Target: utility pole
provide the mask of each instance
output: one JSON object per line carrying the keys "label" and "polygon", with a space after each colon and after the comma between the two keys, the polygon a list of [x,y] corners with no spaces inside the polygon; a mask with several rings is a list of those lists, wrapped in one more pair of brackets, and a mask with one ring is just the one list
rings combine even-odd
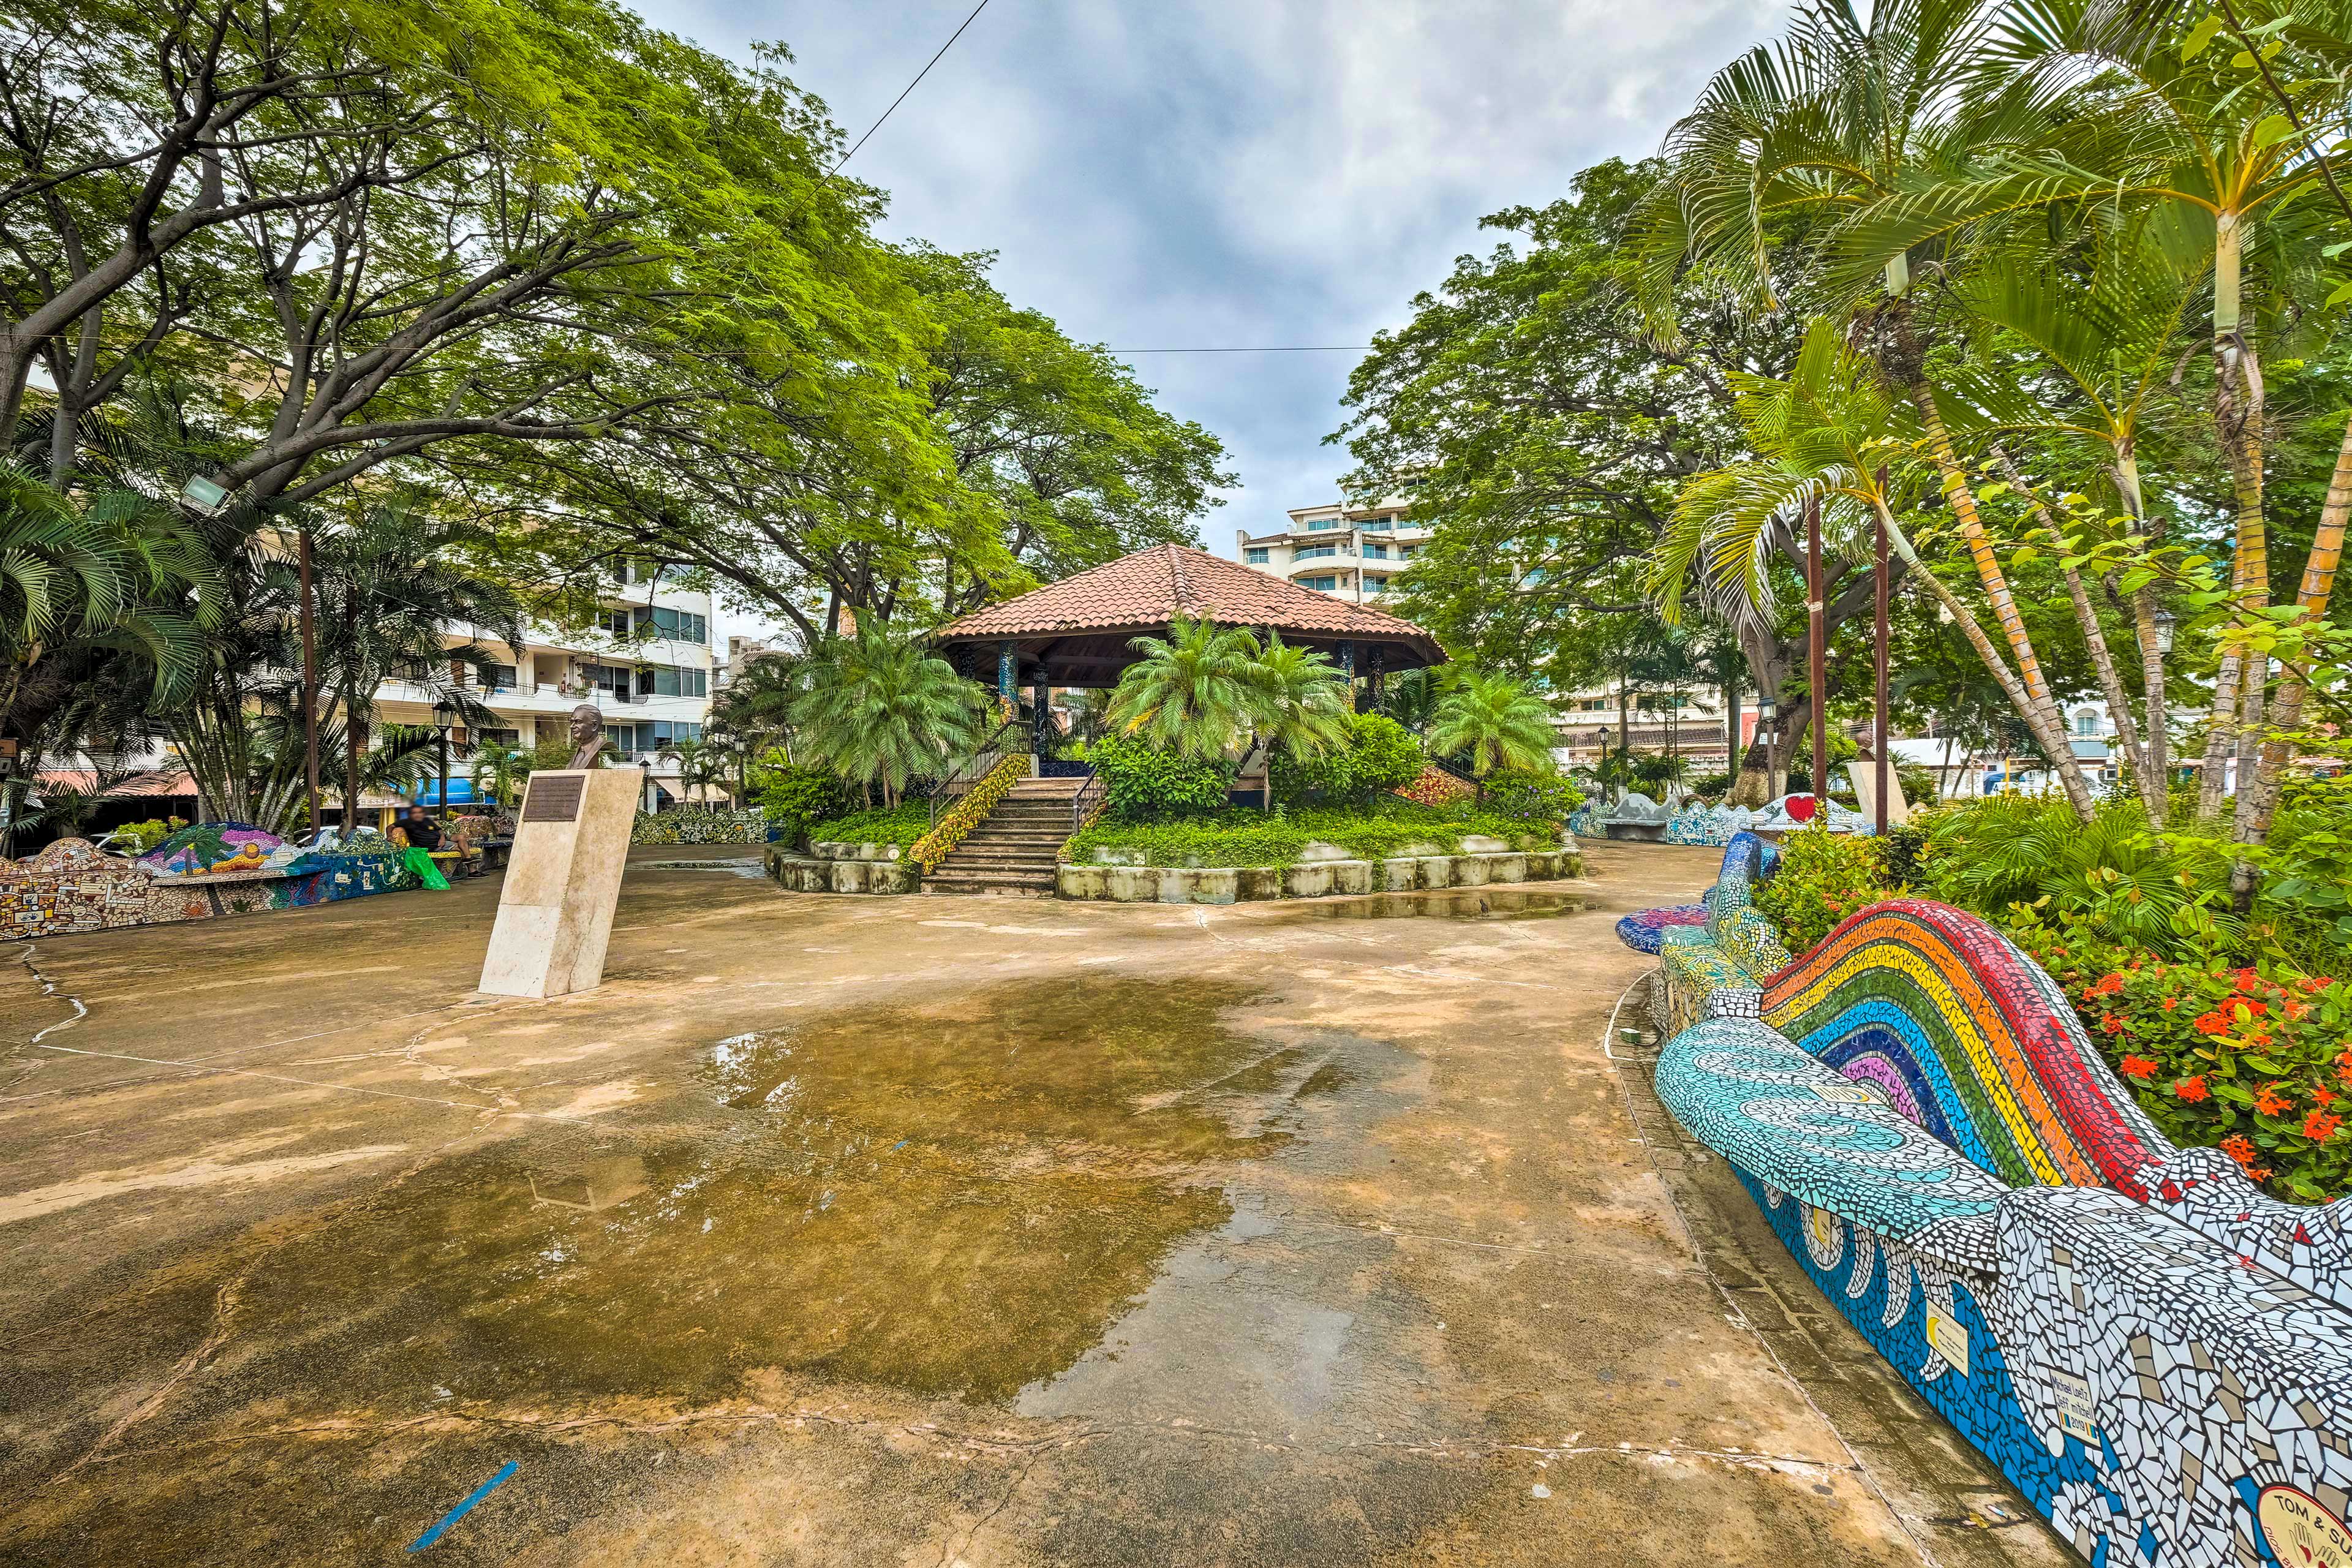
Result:
{"label": "utility pole", "polygon": [[[298,565],[300,600],[299,618],[302,666],[302,699],[305,736],[305,773],[310,831],[315,834],[321,830],[317,716],[317,682],[313,616],[313,575],[310,530],[306,522],[298,530]],[[348,836],[350,825],[346,824],[343,830]]]}
{"label": "utility pole", "polygon": [[1811,786],[1816,819],[1826,826],[1828,818],[1825,645],[1825,613],[1821,531],[1821,501],[1816,496],[1807,505],[1808,552],[1807,565],[1809,626],[1809,677],[1811,688],[1812,745]]}
{"label": "utility pole", "polygon": [[[1874,719],[1875,788],[1874,807],[1875,831],[1882,838],[1887,831],[1891,770],[1889,752],[1889,693],[1890,587],[1888,532],[1883,501],[1875,510]],[[1882,465],[1877,472],[1877,492],[1882,498],[1886,494],[1887,468]]]}

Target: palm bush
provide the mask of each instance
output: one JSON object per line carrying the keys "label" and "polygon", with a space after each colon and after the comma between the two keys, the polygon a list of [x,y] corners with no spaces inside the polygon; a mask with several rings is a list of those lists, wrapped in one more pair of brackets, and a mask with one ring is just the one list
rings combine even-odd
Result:
{"label": "palm bush", "polygon": [[1541,773],[1551,769],[1553,736],[1549,707],[1518,682],[1503,675],[1467,673],[1438,706],[1428,739],[1429,751],[1442,756],[1467,753],[1483,796],[1486,776],[1501,767]]}
{"label": "palm bush", "polygon": [[789,719],[800,752],[871,793],[878,784],[886,806],[896,806],[911,778],[938,775],[953,753],[976,742],[986,705],[982,689],[909,637],[892,631],[885,623],[862,617],[855,637],[831,638],[807,660],[804,687],[789,703]]}
{"label": "palm bush", "polygon": [[1220,757],[1229,751],[1260,709],[1262,684],[1257,640],[1245,630],[1181,618],[1171,623],[1167,638],[1139,637],[1129,645],[1142,657],[1126,670],[1114,694],[1108,717],[1113,732],[1181,756],[1202,759]]}

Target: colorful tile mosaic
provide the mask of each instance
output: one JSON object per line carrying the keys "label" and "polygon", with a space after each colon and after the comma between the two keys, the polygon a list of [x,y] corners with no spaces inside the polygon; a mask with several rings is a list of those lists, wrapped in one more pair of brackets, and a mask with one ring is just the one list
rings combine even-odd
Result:
{"label": "colorful tile mosaic", "polygon": [[673,845],[726,844],[759,844],[770,841],[770,826],[763,813],[757,810],[725,810],[701,806],[685,806],[653,814],[638,813],[630,840],[635,844]]}
{"label": "colorful tile mosaic", "polygon": [[1709,912],[1705,905],[1698,904],[1643,910],[1622,918],[1615,925],[1616,935],[1625,945],[1638,952],[1654,954],[1659,952],[1663,929],[1671,926],[1704,926]]}
{"label": "colorful tile mosaic", "polygon": [[401,852],[385,843],[364,841],[348,851],[307,852],[251,829],[258,836],[211,841],[192,838],[180,845],[181,862],[203,868],[160,876],[142,860],[117,859],[80,838],[62,839],[26,860],[0,860],[0,941],[184,921],[316,904],[420,887],[418,876],[402,864]]}
{"label": "colorful tile mosaic", "polygon": [[[2262,1195],[2218,1150],[2174,1151],[2108,1070],[2048,976],[1981,921],[1939,905],[1905,900],[1873,907],[1845,922],[1810,954],[1751,987],[1724,977],[1660,1057],[1656,1089],[1679,1121],[1733,1164],[1782,1242],[1834,1307],[2097,1568],[2302,1568],[2352,1563],[2352,1199],[2322,1210],[2290,1207]],[[1676,927],[1661,954],[1673,984]],[[1732,903],[1719,881],[1709,905]]]}

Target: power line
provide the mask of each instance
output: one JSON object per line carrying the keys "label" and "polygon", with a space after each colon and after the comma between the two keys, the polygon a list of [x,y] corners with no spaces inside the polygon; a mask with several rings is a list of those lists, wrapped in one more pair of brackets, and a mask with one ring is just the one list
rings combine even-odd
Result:
{"label": "power line", "polygon": [[829,173],[836,174],[905,100],[985,7],[989,0],[982,0],[925,67],[877,121]]}

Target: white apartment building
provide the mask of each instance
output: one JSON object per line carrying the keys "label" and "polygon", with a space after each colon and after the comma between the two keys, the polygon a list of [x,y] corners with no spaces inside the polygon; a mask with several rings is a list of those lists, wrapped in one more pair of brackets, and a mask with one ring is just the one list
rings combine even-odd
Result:
{"label": "white apartment building", "polygon": [[[472,692],[497,716],[491,727],[452,729],[451,803],[467,803],[471,771],[454,761],[486,741],[528,751],[544,738],[567,736],[570,712],[579,702],[595,703],[624,765],[651,764],[649,777],[658,795],[685,799],[676,758],[662,754],[676,742],[701,737],[709,714],[714,669],[708,594],[674,587],[674,580],[627,567],[601,592],[594,624],[583,631],[529,623],[519,664],[500,664],[491,683]],[[415,680],[394,679],[378,689],[377,715],[380,723],[433,724],[432,692]],[[509,651],[489,632],[453,626],[446,630],[446,646],[457,647],[471,639],[500,655]]]}
{"label": "white apartment building", "polygon": [[1243,563],[1296,584],[1354,603],[1378,605],[1391,577],[1416,556],[1432,535],[1429,528],[1404,521],[1408,500],[1393,497],[1362,508],[1333,503],[1288,510],[1288,527],[1259,536],[1240,530],[1236,540]]}

